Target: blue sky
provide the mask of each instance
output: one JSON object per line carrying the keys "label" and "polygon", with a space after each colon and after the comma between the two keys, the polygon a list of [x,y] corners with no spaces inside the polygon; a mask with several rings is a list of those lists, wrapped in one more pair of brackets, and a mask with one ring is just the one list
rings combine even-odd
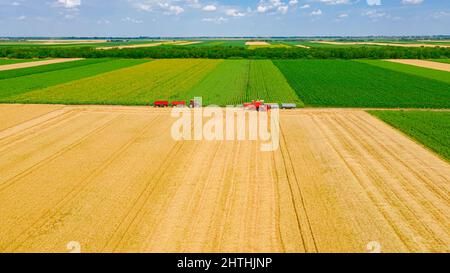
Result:
{"label": "blue sky", "polygon": [[423,35],[450,34],[450,0],[251,0],[245,1],[227,0],[0,0],[0,36],[296,36],[341,35],[363,36],[368,35]]}

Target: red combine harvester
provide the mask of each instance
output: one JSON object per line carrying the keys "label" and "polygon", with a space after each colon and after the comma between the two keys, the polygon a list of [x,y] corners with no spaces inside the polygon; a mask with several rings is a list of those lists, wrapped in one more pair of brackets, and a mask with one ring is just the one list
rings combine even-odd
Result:
{"label": "red combine harvester", "polygon": [[184,101],[173,101],[172,104],[173,107],[186,107],[186,102]]}
{"label": "red combine harvester", "polygon": [[155,101],[154,104],[155,107],[167,107],[169,106],[169,102],[167,101]]}
{"label": "red combine harvester", "polygon": [[244,109],[248,110],[265,111],[269,111],[271,108],[271,106],[264,103],[264,101],[253,101],[250,103],[243,103]]}

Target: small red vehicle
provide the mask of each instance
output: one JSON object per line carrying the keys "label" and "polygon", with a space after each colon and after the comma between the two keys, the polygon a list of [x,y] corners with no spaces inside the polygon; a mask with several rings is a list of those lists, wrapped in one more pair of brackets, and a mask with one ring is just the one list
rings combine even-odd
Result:
{"label": "small red vehicle", "polygon": [[173,107],[186,107],[186,102],[184,101],[173,101],[172,104]]}
{"label": "small red vehicle", "polygon": [[169,106],[169,102],[167,101],[155,101],[154,104],[155,107],[167,107]]}
{"label": "small red vehicle", "polygon": [[243,105],[246,110],[266,111],[268,111],[272,108],[270,107],[272,106],[264,104],[264,102],[262,101],[253,101],[250,103],[244,103]]}

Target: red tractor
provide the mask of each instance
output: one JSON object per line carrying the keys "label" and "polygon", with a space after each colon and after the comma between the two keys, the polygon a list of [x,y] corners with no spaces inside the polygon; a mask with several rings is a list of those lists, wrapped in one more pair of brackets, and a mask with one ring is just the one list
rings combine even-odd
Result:
{"label": "red tractor", "polygon": [[253,101],[250,103],[243,103],[244,109],[248,110],[265,111],[269,111],[271,108],[271,106],[264,103],[264,101]]}

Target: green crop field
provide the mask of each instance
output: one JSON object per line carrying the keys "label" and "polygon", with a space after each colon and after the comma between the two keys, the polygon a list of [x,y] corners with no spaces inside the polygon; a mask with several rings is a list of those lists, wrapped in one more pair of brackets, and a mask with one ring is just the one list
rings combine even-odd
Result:
{"label": "green crop field", "polygon": [[231,105],[235,105],[257,99],[262,99],[268,102],[293,102],[298,104],[298,106],[303,106],[303,104],[281,73],[273,64],[271,60],[225,60],[213,71],[187,93],[186,98],[188,99],[197,96],[202,96],[205,105],[213,104],[221,106]]}
{"label": "green crop field", "polygon": [[164,99],[176,100],[181,99],[185,99],[186,92],[190,89],[218,65],[222,61],[218,60],[184,59],[174,59],[172,60],[160,60],[130,67],[75,81],[69,82],[55,86],[38,90],[15,96],[10,96],[8,99],[15,102],[36,103],[90,104],[148,105],[155,100]]}
{"label": "green crop field", "polygon": [[426,68],[410,65],[380,60],[358,60],[358,62],[362,62],[379,67],[395,71],[409,74],[430,79],[442,81],[450,84],[450,74],[449,72]]}
{"label": "green crop field", "polygon": [[0,65],[4,65],[20,63],[36,61],[37,60],[29,59],[0,59]]}
{"label": "green crop field", "polygon": [[395,71],[355,61],[337,60],[278,60],[274,62],[303,101],[308,106],[331,107],[375,107],[398,108],[450,108],[450,85],[444,82]]}
{"label": "green crop field", "polygon": [[85,59],[87,60],[82,60],[69,62],[59,63],[46,65],[12,70],[0,71],[0,80],[15,78],[24,76],[29,75],[42,73],[73,68],[105,62],[111,61],[111,59]]}
{"label": "green crop field", "polygon": [[450,112],[424,111],[370,111],[368,112],[405,133],[424,145],[428,147],[448,160],[450,160]]}
{"label": "green crop field", "polygon": [[[36,67],[32,69],[23,69],[27,71],[24,76],[6,78],[0,80],[0,102],[25,102],[29,100],[24,99],[27,95],[28,92],[73,81],[111,71],[147,62],[149,60],[125,60],[90,60],[61,64],[60,69],[58,70],[53,70],[56,65],[48,65],[53,67],[47,72],[42,72],[41,68],[45,70],[45,66],[40,67]],[[13,72],[20,74],[22,69],[6,71],[3,72]],[[30,71],[38,71],[35,73],[29,75]],[[75,65],[74,67],[70,68],[70,65]]]}

